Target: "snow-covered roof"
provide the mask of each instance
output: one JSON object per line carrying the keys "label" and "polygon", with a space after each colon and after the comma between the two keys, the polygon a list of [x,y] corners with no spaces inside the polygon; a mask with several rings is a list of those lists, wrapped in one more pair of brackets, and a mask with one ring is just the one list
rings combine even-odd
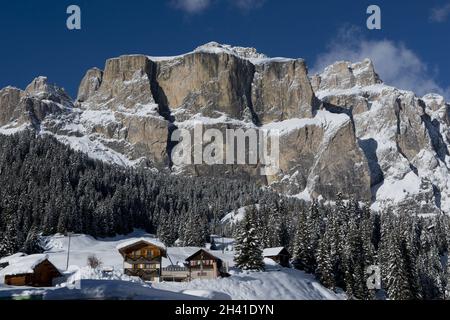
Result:
{"label": "snow-covered roof", "polygon": [[13,261],[21,257],[26,256],[26,254],[24,253],[19,252],[12,255],[4,257],[0,259],[0,264],[9,263],[9,264],[14,262]]}
{"label": "snow-covered roof", "polygon": [[9,265],[0,271],[0,275],[4,276],[11,275],[17,275],[24,274],[33,273],[36,266],[48,259],[48,254],[36,254],[34,255],[30,255],[17,258],[11,261]]}
{"label": "snow-covered roof", "polygon": [[283,249],[286,249],[283,247],[278,247],[274,248],[267,248],[263,250],[263,256],[266,257],[276,256],[280,254]]}
{"label": "snow-covered roof", "polygon": [[159,240],[155,238],[143,237],[139,238],[136,238],[132,239],[119,243],[116,247],[117,250],[121,250],[128,247],[140,242],[145,242],[151,245],[153,245],[165,250],[167,250],[166,246]]}

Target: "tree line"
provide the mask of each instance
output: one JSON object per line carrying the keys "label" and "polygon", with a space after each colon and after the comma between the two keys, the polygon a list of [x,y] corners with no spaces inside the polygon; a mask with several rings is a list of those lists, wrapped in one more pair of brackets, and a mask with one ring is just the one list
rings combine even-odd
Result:
{"label": "tree line", "polygon": [[[290,213],[279,219],[263,206],[258,210],[255,205],[247,208],[244,220],[235,226],[236,250],[235,263],[243,270],[264,270],[262,248],[284,246],[292,253],[294,266],[299,269],[314,274],[323,285],[333,290],[343,289],[351,299],[366,299],[387,298],[395,300],[440,300],[449,298],[449,276],[448,252],[450,241],[450,217],[444,214],[431,217],[422,217],[411,212],[395,213],[388,211],[380,213],[373,213],[367,204],[362,206],[357,200],[344,201],[340,195],[333,206],[313,202],[308,209],[304,207],[294,215]],[[373,290],[368,284],[370,267],[379,267],[382,287],[378,290]],[[295,230],[290,229],[295,225]]]}

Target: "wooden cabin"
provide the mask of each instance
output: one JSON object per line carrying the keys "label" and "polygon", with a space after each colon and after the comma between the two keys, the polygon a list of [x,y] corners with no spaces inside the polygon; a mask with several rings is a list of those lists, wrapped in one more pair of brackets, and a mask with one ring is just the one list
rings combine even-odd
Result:
{"label": "wooden cabin", "polygon": [[221,259],[213,255],[209,252],[204,249],[201,249],[186,259],[187,264],[189,269],[189,274],[190,280],[199,279],[215,279],[221,276],[223,263]]}
{"label": "wooden cabin", "polygon": [[267,248],[263,250],[263,256],[264,258],[268,258],[274,261],[283,267],[289,267],[289,263],[291,256],[287,249],[284,247],[278,247],[276,248]]}
{"label": "wooden cabin", "polygon": [[145,281],[158,281],[161,279],[162,263],[162,258],[167,256],[167,251],[164,245],[155,239],[149,238],[143,238],[135,240],[128,241],[118,245],[117,248],[124,259],[123,268],[126,275],[139,277]]}
{"label": "wooden cabin", "polygon": [[4,282],[6,285],[17,286],[47,287],[51,287],[55,278],[61,277],[61,273],[48,259],[47,255],[38,254],[40,255],[31,255],[16,259],[5,268],[1,270],[1,273],[4,277]]}

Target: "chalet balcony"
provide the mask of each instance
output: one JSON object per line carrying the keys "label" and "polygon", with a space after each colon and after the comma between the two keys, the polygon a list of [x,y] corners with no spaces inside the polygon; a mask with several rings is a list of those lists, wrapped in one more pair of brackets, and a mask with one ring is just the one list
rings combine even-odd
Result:
{"label": "chalet balcony", "polygon": [[144,280],[145,281],[154,281],[155,279],[160,277],[160,269],[141,269],[125,268],[124,271],[125,275],[131,276],[138,277]]}
{"label": "chalet balcony", "polygon": [[125,257],[127,258],[123,261],[126,263],[131,264],[129,265],[140,264],[160,264],[160,259],[152,257],[153,258],[139,257]]}

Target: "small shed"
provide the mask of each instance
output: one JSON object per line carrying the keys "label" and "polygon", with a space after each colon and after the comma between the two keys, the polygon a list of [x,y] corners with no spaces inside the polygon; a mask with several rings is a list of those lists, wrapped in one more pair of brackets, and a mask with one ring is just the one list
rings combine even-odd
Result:
{"label": "small shed", "polygon": [[48,260],[48,256],[44,254],[37,254],[22,257],[15,259],[5,268],[0,271],[0,275],[4,277],[4,282],[6,285],[19,286],[46,287],[52,287],[54,279],[61,276],[60,271]]}
{"label": "small shed", "polygon": [[289,267],[289,261],[291,257],[290,253],[288,251],[285,247],[277,247],[275,248],[267,248],[263,250],[263,256],[264,258],[268,258],[274,261],[280,265],[284,267]]}

